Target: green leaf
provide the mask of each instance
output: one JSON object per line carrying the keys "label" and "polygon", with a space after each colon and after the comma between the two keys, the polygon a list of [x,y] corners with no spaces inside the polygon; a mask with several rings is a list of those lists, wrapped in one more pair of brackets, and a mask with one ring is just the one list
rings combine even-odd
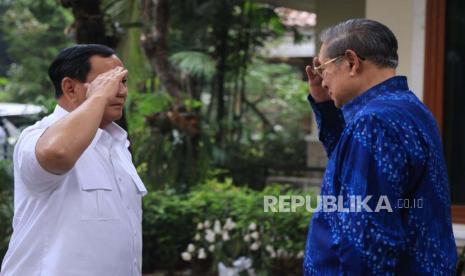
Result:
{"label": "green leaf", "polygon": [[215,62],[211,56],[202,52],[192,51],[183,51],[174,54],[170,57],[170,61],[178,67],[182,72],[193,76],[200,77],[204,77],[210,79],[214,76],[215,70]]}

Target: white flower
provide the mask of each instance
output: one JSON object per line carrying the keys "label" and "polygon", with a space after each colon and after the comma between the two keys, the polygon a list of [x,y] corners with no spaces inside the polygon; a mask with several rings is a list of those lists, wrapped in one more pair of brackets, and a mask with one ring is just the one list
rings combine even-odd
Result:
{"label": "white flower", "polygon": [[285,249],[281,248],[277,250],[277,256],[280,257],[285,257],[285,258],[289,256],[289,254]]}
{"label": "white flower", "polygon": [[304,252],[303,251],[299,251],[297,255],[297,259],[298,258],[300,259],[304,257]]}
{"label": "white flower", "polygon": [[220,234],[221,232],[221,224],[219,220],[215,220],[214,225],[214,227],[213,228],[215,233]]}
{"label": "white flower", "polygon": [[211,222],[208,220],[206,220],[203,225],[205,229],[206,228],[210,228],[211,226]]}
{"label": "white flower", "polygon": [[227,230],[231,230],[235,228],[236,224],[231,218],[227,218],[225,225],[222,227]]}
{"label": "white flower", "polygon": [[283,130],[283,127],[280,125],[278,124],[273,126],[274,131],[279,132]]}
{"label": "white flower", "polygon": [[253,251],[257,251],[259,249],[260,245],[260,243],[258,242],[254,242],[250,247],[251,250]]}
{"label": "white flower", "polygon": [[263,137],[260,135],[261,134],[255,133],[251,135],[251,139],[254,141],[257,141],[261,139]]}
{"label": "white flower", "polygon": [[257,225],[255,223],[251,223],[249,226],[249,230],[251,231],[255,231],[257,229]]}
{"label": "white flower", "polygon": [[212,230],[208,229],[207,229],[205,237],[205,240],[209,241],[207,242],[213,243],[215,240],[215,234]]}
{"label": "white flower", "polygon": [[257,240],[259,237],[259,233],[256,231],[250,234],[250,235],[253,239]]}
{"label": "white flower", "polygon": [[197,225],[197,230],[202,230],[203,228],[203,224],[199,222]]}
{"label": "white flower", "polygon": [[[251,258],[247,258],[242,256],[243,257],[240,257],[234,261],[233,262],[233,267],[237,269],[236,271],[239,272],[250,269],[251,271],[248,271],[247,275],[254,275],[256,274],[252,272],[253,269],[251,269],[252,267],[252,262],[253,262]],[[237,275],[240,273],[234,273]]]}
{"label": "white flower", "polygon": [[187,250],[188,252],[193,253],[195,251],[195,247],[192,243],[188,245]]}
{"label": "white flower", "polygon": [[198,252],[198,259],[204,259],[206,258],[206,254],[204,248],[200,248]]}
{"label": "white flower", "polygon": [[225,242],[226,241],[230,240],[230,237],[228,232],[226,231],[225,230],[222,234],[222,238]]}
{"label": "white flower", "polygon": [[287,258],[290,256],[289,252],[285,250],[284,253],[284,257]]}
{"label": "white flower", "polygon": [[201,238],[199,233],[197,233],[194,238],[194,240],[199,241]]}
{"label": "white flower", "polygon": [[275,258],[276,257],[276,253],[273,247],[274,246],[268,245],[267,245],[265,249],[269,252],[271,258]]}
{"label": "white flower", "polygon": [[182,259],[185,261],[191,261],[192,257],[190,253],[188,252],[183,252],[181,255]]}
{"label": "white flower", "polygon": [[210,252],[214,252],[215,248],[215,245],[213,244],[209,246],[209,250]]}
{"label": "white flower", "polygon": [[248,234],[244,236],[243,239],[245,242],[250,242],[250,234],[249,236]]}

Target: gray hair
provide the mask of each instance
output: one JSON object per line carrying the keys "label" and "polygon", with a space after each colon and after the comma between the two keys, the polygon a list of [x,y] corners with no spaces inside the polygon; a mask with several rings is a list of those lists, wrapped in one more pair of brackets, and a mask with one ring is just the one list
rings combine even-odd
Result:
{"label": "gray hair", "polygon": [[376,21],[365,19],[350,19],[328,28],[323,31],[320,36],[321,42],[327,45],[326,54],[328,58],[333,58],[344,54],[346,50],[351,49],[360,57],[371,61],[380,67],[385,68],[396,68],[398,64],[398,56],[397,52],[398,46],[397,39],[391,30],[386,26]]}

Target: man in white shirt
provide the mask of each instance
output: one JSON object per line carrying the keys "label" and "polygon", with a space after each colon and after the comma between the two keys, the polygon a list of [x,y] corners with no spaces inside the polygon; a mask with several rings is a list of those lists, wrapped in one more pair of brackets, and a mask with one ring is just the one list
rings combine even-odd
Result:
{"label": "man in white shirt", "polygon": [[63,50],[49,67],[49,75],[54,85],[58,104],[52,114],[24,130],[16,145],[14,153],[14,173],[15,183],[13,232],[7,253],[4,258],[0,275],[31,276],[39,275],[48,276],[114,276],[141,275],[142,258],[141,199],[146,190],[133,165],[128,147],[127,133],[113,122],[121,117],[127,93],[126,81],[127,71],[112,49],[101,45],[90,44],[74,46]]}

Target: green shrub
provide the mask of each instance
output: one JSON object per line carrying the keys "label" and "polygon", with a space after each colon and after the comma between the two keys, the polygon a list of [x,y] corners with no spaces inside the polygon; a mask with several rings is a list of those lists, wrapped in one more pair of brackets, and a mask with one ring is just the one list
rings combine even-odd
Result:
{"label": "green shrub", "polygon": [[[302,258],[307,232],[308,223],[311,215],[302,208],[293,213],[281,213],[263,212],[263,195],[302,195],[301,191],[292,190],[286,187],[276,185],[270,186],[261,191],[255,191],[245,187],[235,187],[229,179],[222,183],[215,180],[211,180],[199,185],[186,195],[177,195],[168,191],[149,194],[144,200],[144,271],[149,272],[155,269],[176,270],[188,267],[203,273],[214,272],[219,261],[229,265],[240,256],[244,256],[252,258],[255,271],[282,275],[283,271],[288,275],[292,274],[301,275]],[[181,257],[182,252],[191,261],[184,261]],[[211,241],[214,230],[217,229],[215,240]],[[198,258],[201,249],[202,258]],[[218,226],[222,229],[220,234]]]}
{"label": "green shrub", "polygon": [[196,215],[196,210],[190,208],[186,199],[169,191],[161,191],[154,193],[149,193],[144,199],[143,206],[144,210],[143,217],[143,265],[144,271],[153,271],[155,268],[160,269],[167,269],[176,267],[180,264],[180,260],[178,252],[181,252],[184,245],[190,238],[194,231],[192,224],[193,219]]}
{"label": "green shrub", "polygon": [[12,231],[13,204],[13,180],[11,163],[10,161],[0,160],[0,264],[8,248],[9,241]]}

